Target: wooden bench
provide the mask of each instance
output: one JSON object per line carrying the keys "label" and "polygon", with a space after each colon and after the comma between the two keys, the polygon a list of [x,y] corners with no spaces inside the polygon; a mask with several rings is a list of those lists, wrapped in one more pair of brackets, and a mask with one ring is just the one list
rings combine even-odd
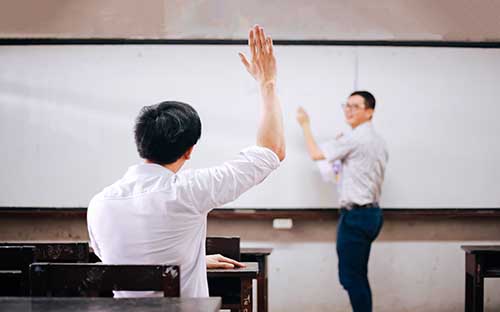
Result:
{"label": "wooden bench", "polygon": [[31,246],[35,247],[34,254],[36,262],[68,262],[85,263],[89,262],[89,244],[85,241],[68,242],[54,241],[10,241],[8,242],[0,242],[0,246]]}
{"label": "wooden bench", "polygon": [[[29,271],[29,265],[34,262],[88,262],[89,258],[89,247],[88,242],[72,242],[50,241],[13,241],[5,242],[0,242],[0,248],[6,249],[19,248],[25,249],[22,254],[14,253],[0,257],[2,264],[12,263],[10,272],[4,271],[0,280],[0,295],[11,295],[20,296],[29,294],[29,285],[28,281]],[[31,250],[28,256],[27,249]]]}
{"label": "wooden bench", "polygon": [[34,260],[34,246],[0,246],[0,296],[24,296],[28,294],[29,270],[29,266]]}
{"label": "wooden bench", "polygon": [[[247,263],[250,267],[238,269],[207,270],[207,276],[209,287],[209,293],[211,297],[222,297],[222,309],[229,309],[233,311],[251,311],[253,286],[252,288],[252,279],[257,278],[259,271],[259,263]],[[241,260],[240,247],[240,237],[207,237],[206,242],[206,254],[220,254],[226,257],[239,261]],[[90,262],[98,262],[101,260],[91,250],[90,257]]]}
{"label": "wooden bench", "polygon": [[165,297],[180,297],[180,271],[178,266],[172,265],[108,265],[100,263],[33,263],[30,267],[30,296],[84,297],[95,297],[102,293],[119,290],[128,291],[163,291]]}

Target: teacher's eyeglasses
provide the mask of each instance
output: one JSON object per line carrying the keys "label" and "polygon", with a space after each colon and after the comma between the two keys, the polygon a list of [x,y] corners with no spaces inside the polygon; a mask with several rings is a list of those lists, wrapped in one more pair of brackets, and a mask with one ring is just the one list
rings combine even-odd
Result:
{"label": "teacher's eyeglasses", "polygon": [[357,110],[363,109],[363,107],[359,105],[346,103],[342,103],[341,106],[343,110],[344,110],[359,111]]}

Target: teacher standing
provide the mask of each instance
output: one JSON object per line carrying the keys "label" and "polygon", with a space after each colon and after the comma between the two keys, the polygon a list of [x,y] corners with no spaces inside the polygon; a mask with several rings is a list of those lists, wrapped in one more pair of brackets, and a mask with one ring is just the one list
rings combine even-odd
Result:
{"label": "teacher standing", "polygon": [[376,101],[373,95],[366,91],[356,91],[350,95],[347,102],[343,106],[346,122],[352,127],[352,132],[320,145],[316,143],[311,130],[310,118],[303,108],[298,108],[297,119],[303,130],[309,155],[315,161],[325,160],[332,164],[336,161],[340,161],[342,166],[339,184],[339,189],[341,213],[337,230],[337,250],[339,262],[339,276],[340,282],[349,295],[350,301],[354,312],[372,311],[372,298],[368,275],[368,261],[372,243],[378,235],[382,227],[383,221],[383,215],[378,203],[380,199],[385,170],[388,159],[388,154],[385,142],[375,130],[372,122]]}

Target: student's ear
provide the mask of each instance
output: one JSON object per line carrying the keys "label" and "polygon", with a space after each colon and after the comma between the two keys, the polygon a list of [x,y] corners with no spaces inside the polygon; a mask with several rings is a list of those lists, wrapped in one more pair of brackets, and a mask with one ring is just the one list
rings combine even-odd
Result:
{"label": "student's ear", "polygon": [[191,158],[191,154],[193,150],[194,146],[194,145],[192,146],[185,152],[183,156],[185,160],[189,160]]}

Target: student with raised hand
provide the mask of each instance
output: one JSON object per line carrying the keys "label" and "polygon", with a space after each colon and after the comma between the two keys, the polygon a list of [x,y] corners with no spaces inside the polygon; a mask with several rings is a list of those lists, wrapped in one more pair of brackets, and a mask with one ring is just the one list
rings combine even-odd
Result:
{"label": "student with raised hand", "polygon": [[383,221],[383,215],[378,203],[381,193],[385,170],[388,159],[388,152],[384,141],[375,130],[372,121],[376,102],[374,96],[368,91],[356,91],[350,95],[347,102],[343,107],[346,121],[353,129],[351,133],[340,136],[322,145],[317,144],[312,133],[309,116],[303,108],[298,108],[297,119],[303,130],[308,152],[312,160],[319,161],[328,161],[330,165],[320,167],[325,168],[332,167],[333,163],[340,160],[342,165],[339,189],[341,213],[337,230],[337,246],[339,273],[340,282],[347,291],[354,312],[363,312],[372,311],[372,297],[368,277],[368,261],[372,243],[378,235],[382,227]]}
{"label": "student with raised hand", "polygon": [[[234,200],[246,191],[260,183],[273,171],[278,168],[285,155],[285,144],[281,108],[276,92],[276,65],[271,37],[266,37],[262,28],[256,25],[249,33],[250,60],[240,52],[242,63],[259,85],[262,101],[255,145],[242,150],[239,155],[217,167],[203,169],[180,171],[184,164],[196,150],[195,146],[201,134],[201,122],[196,111],[188,104],[171,101],[144,107],[139,114],[135,126],[135,140],[139,154],[144,159],[143,163],[130,167],[122,178],[93,197],[89,205],[87,215],[88,229],[92,248],[104,264],[180,264],[181,297],[205,297],[209,296],[206,267],[226,267],[239,266],[238,262],[216,255],[205,257],[207,215],[212,209]],[[115,292],[115,297],[162,296],[162,293],[144,292]]]}

